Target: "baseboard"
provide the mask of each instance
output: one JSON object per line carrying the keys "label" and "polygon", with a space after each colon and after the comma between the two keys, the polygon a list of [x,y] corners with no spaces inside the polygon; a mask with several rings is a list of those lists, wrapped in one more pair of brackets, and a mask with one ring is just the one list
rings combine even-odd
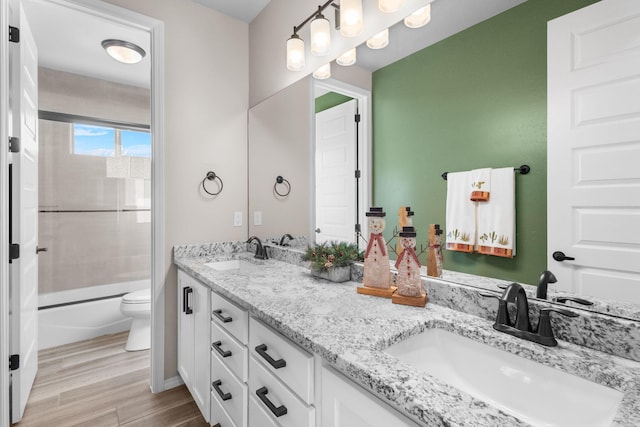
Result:
{"label": "baseboard", "polygon": [[165,391],[179,386],[183,384],[185,384],[184,383],[179,375],[175,376],[164,380],[164,389]]}

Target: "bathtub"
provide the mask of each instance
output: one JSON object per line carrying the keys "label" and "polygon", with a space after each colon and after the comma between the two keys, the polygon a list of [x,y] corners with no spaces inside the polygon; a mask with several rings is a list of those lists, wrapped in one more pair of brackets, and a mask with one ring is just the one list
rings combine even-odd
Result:
{"label": "bathtub", "polygon": [[44,349],[109,334],[130,330],[131,319],[125,317],[120,313],[119,306],[123,294],[150,287],[150,280],[143,280],[91,287],[39,295],[38,330],[39,335],[38,339],[39,349]]}

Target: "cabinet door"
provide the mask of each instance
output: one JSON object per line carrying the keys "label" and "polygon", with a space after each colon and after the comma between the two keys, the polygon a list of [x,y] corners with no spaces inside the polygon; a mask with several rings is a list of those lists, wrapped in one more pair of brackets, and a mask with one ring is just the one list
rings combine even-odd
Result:
{"label": "cabinet door", "polygon": [[209,421],[210,375],[210,330],[209,289],[204,285],[193,279],[192,278],[193,298],[193,345],[192,349],[193,361],[192,382],[193,386],[191,390],[194,400],[198,406],[206,420]]}
{"label": "cabinet door", "polygon": [[419,426],[405,417],[349,380],[336,373],[326,367],[322,367],[322,427],[417,427]]}
{"label": "cabinet door", "polygon": [[191,285],[191,278],[178,269],[178,366],[178,371],[184,383],[190,388],[192,384],[193,366],[194,361],[193,354],[194,341],[193,326],[194,321],[193,308],[193,289]]}

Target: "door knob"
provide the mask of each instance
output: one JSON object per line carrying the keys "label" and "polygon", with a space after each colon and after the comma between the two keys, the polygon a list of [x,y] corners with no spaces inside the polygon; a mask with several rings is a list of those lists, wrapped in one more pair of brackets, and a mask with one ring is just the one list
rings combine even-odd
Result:
{"label": "door knob", "polygon": [[575,258],[573,257],[566,256],[563,252],[559,251],[555,251],[552,255],[553,259],[560,262],[567,260],[569,261],[571,260],[575,260]]}
{"label": "door knob", "polygon": [[320,228],[316,228],[315,231],[317,233],[321,233],[321,229]]}
{"label": "door knob", "polygon": [[36,247],[36,254],[38,254],[40,252],[46,252],[49,250],[46,248],[42,248]]}

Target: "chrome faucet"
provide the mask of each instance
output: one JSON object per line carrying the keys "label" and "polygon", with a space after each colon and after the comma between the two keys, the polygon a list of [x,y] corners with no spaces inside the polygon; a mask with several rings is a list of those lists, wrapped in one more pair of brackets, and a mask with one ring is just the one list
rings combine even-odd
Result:
{"label": "chrome faucet", "polygon": [[257,246],[256,247],[255,258],[264,260],[268,259],[267,248],[267,247],[263,245],[260,239],[256,236],[252,236],[245,242],[249,244],[255,241]]}
{"label": "chrome faucet", "polygon": [[284,240],[287,239],[290,241],[293,240],[293,236],[291,234],[285,233],[281,238],[279,242],[279,246],[289,246],[289,243],[288,243]]}
{"label": "chrome faucet", "polygon": [[[547,346],[557,346],[557,341],[554,336],[550,320],[550,313],[554,312],[569,317],[577,317],[577,314],[569,310],[547,307],[540,309],[540,315],[538,325],[534,331],[530,323],[527,297],[523,287],[517,283],[511,283],[504,291],[502,296],[498,297],[493,294],[482,294],[482,296],[498,298],[499,303],[496,320],[493,326],[494,329],[508,334],[520,338]],[[516,306],[516,312],[515,321],[512,322],[508,309],[508,304],[515,304]]]}

